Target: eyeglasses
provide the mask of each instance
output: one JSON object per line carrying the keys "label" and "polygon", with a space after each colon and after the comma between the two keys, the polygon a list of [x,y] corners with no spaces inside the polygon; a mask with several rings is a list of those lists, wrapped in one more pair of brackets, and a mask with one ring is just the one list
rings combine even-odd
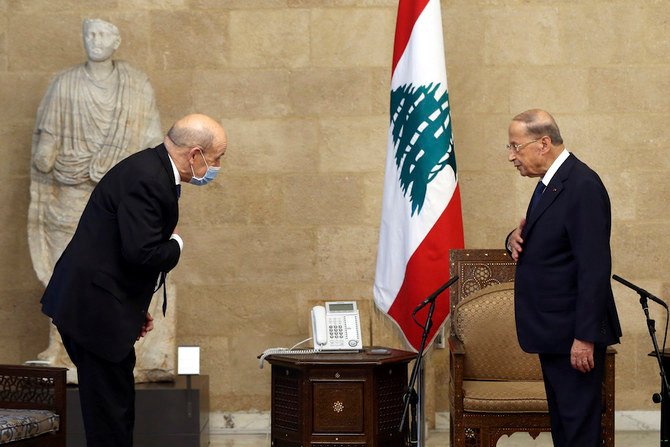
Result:
{"label": "eyeglasses", "polygon": [[541,137],[534,140],[524,143],[520,144],[506,144],[505,147],[507,151],[513,150],[517,153],[521,151],[521,149],[522,149],[527,146],[542,139],[542,137]]}

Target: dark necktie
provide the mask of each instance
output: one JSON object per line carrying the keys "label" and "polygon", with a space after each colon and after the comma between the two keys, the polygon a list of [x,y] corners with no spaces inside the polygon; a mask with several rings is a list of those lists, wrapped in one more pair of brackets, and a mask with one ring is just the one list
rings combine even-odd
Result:
{"label": "dark necktie", "polygon": [[157,284],[155,289],[154,289],[153,293],[157,292],[162,286],[163,289],[163,299],[162,310],[164,317],[166,314],[167,304],[166,281],[167,273],[165,272],[160,272],[158,278]]}
{"label": "dark necktie", "polygon": [[176,191],[177,199],[179,199],[181,194],[181,184],[177,184],[176,187]]}
{"label": "dark necktie", "polygon": [[534,191],[529,208],[528,213],[529,216],[530,214],[537,204],[538,204],[545,189],[546,188],[542,181],[539,181]]}

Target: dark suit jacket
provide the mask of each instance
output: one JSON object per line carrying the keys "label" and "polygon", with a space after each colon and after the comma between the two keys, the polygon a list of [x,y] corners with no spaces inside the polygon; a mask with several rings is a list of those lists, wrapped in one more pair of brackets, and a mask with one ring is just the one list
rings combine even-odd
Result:
{"label": "dark suit jacket", "polygon": [[56,264],[50,281],[41,300],[43,312],[52,318],[58,329],[87,349],[110,361],[120,361],[131,351],[142,326],[160,273],[169,271],[177,264],[180,254],[179,244],[170,238],[178,220],[178,207],[174,174],[166,148],[161,145],[134,154],[120,162],[103,177],[92,193],[78,224],[75,234]]}
{"label": "dark suit jacket", "polygon": [[537,205],[528,218],[522,234],[523,250],[516,266],[515,297],[517,334],[521,346],[526,352],[541,353],[569,353],[575,338],[602,346],[618,343],[621,331],[610,282],[611,266],[610,238],[611,224],[611,213],[609,197],[603,184],[597,174],[571,154],[554,175]]}

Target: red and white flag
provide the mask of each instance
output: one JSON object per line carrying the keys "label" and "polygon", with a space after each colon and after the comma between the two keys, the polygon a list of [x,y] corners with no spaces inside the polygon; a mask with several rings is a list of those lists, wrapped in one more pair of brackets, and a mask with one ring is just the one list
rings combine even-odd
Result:
{"label": "red and white flag", "polygon": [[[449,279],[449,249],[464,247],[460,196],[454,150],[445,65],[440,0],[399,0],[392,68],[390,118],[380,234],[374,290],[375,304],[399,325],[409,345],[418,351],[423,329],[414,322],[412,314],[416,306],[438,289]],[[447,291],[437,298],[432,327],[427,340],[430,344],[449,313],[449,297]],[[428,305],[416,314],[416,319],[423,324],[428,310]]]}

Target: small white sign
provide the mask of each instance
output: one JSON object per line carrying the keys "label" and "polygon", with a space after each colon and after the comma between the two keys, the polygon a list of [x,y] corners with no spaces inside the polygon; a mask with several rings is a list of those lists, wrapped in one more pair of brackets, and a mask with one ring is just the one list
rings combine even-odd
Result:
{"label": "small white sign", "polygon": [[200,348],[197,346],[179,346],[177,354],[178,371],[178,375],[199,375],[200,371]]}

